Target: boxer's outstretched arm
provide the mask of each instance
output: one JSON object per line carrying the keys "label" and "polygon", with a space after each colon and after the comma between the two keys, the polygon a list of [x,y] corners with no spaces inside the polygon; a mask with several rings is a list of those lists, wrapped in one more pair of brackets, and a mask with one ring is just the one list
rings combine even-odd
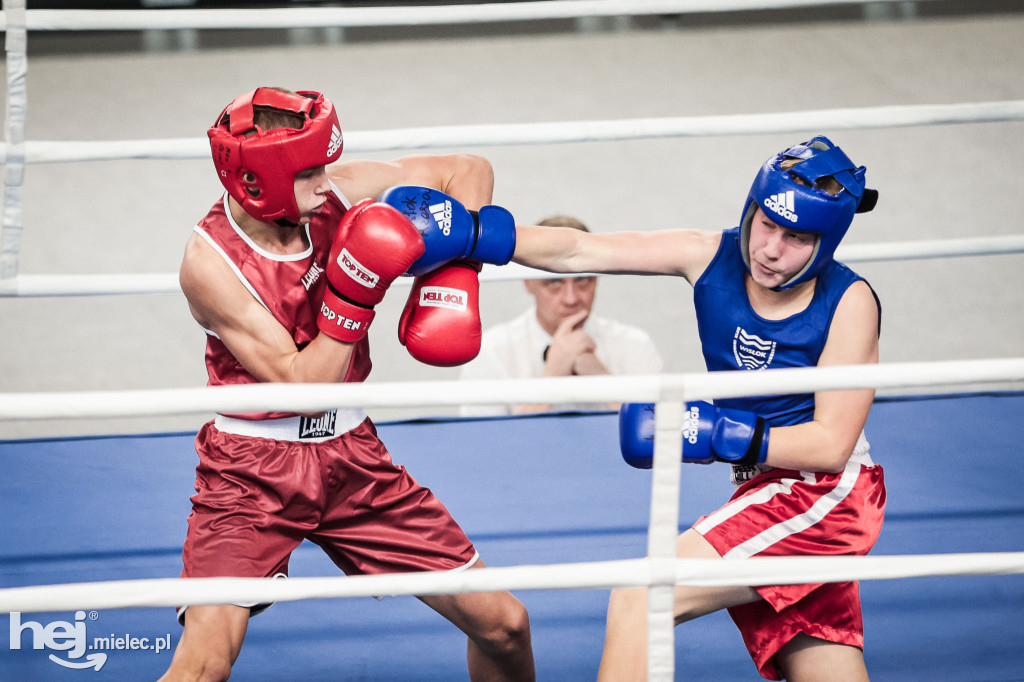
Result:
{"label": "boxer's outstretched arm", "polygon": [[366,198],[376,198],[388,188],[399,185],[418,185],[442,190],[460,201],[466,208],[474,210],[491,203],[494,184],[493,167],[484,157],[473,154],[450,154],[446,155],[409,155],[389,161],[355,160],[338,163],[327,168],[328,176],[353,203]]}
{"label": "boxer's outstretched arm", "polygon": [[631,274],[656,274],[682,276],[692,283],[696,280],[713,257],[721,240],[721,232],[709,232],[690,230],[671,230],[644,232],[589,233],[553,227],[516,225],[516,247],[513,260],[520,264],[552,272],[585,272]]}

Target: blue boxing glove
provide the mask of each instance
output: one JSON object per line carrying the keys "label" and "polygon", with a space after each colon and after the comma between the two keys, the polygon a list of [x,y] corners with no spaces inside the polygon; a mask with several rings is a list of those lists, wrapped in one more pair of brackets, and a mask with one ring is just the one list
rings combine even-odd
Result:
{"label": "blue boxing glove", "polygon": [[498,206],[488,205],[481,208],[479,212],[467,210],[460,202],[440,190],[415,186],[397,186],[385,190],[378,200],[395,208],[413,223],[422,236],[425,247],[424,253],[410,268],[407,274],[417,276],[429,272],[453,260],[466,258],[485,263],[504,265],[511,260],[515,247],[515,222],[509,211]]}
{"label": "blue boxing glove", "polygon": [[[765,462],[767,454],[770,427],[762,417],[748,411],[716,407],[708,402],[699,401],[687,403],[684,416],[682,462],[708,464],[714,461],[722,461],[739,465],[751,466]],[[651,468],[653,463],[653,445],[655,428],[653,404],[626,404],[620,408],[619,425],[621,454],[626,462],[636,468]]]}

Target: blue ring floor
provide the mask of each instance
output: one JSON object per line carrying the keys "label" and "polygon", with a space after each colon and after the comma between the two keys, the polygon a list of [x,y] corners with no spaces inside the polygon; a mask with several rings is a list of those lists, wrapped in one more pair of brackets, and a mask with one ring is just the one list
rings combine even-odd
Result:
{"label": "blue ring floor", "polygon": [[[490,566],[561,563],[639,557],[645,553],[651,472],[631,469],[618,456],[616,415],[596,413],[495,419],[402,422],[379,424],[379,433],[395,459],[443,500]],[[114,580],[178,577],[196,458],[190,433],[0,441],[0,515],[6,528],[0,548],[0,587]],[[886,469],[888,517],[873,555],[1024,551],[1024,448],[1021,440],[1024,394],[996,393],[877,400],[866,428],[874,459]],[[252,620],[233,680],[449,681],[466,679],[464,636],[413,597],[314,600],[280,603]],[[976,682],[1024,680],[1024,575],[863,581],[867,665],[873,680]],[[78,622],[72,612],[19,614],[12,633],[10,614],[0,614],[0,680],[141,680],[158,678],[170,663],[171,651],[155,652],[156,640],[176,646],[181,633],[171,608],[94,611]],[[530,611],[538,680],[594,680],[600,658],[608,593],[604,590],[548,590],[517,592]],[[676,628],[676,678],[695,681],[760,680],[727,614],[718,613]],[[35,631],[61,634],[59,622],[85,629],[87,643],[99,638],[149,640],[149,650],[111,649],[100,671],[65,668],[50,658],[81,663],[92,653],[32,648]],[[731,490],[725,466],[685,465],[682,472],[681,526],[720,506]],[[313,546],[305,542],[291,558],[292,576],[337,576],[337,569]]]}

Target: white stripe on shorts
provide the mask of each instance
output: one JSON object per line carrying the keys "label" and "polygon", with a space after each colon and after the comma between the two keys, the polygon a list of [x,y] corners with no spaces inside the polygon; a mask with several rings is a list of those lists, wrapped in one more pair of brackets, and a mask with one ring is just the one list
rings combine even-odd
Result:
{"label": "white stripe on shorts", "polygon": [[[791,518],[776,524],[728,551],[723,557],[729,559],[744,559],[755,555],[788,536],[799,533],[819,522],[848,496],[853,489],[861,470],[861,463],[848,462],[837,485],[828,493],[820,498],[807,510]],[[694,527],[702,535],[724,521],[752,506],[766,502],[777,494],[788,494],[797,480],[790,479],[769,484],[764,488],[722,508]],[[801,472],[804,483],[814,483],[815,475],[809,472]]]}
{"label": "white stripe on shorts", "polygon": [[[744,511],[751,506],[764,503],[768,501],[777,494],[789,494],[796,479],[785,479],[770,484],[749,495],[730,503],[707,517],[700,523],[693,527],[702,534],[706,533],[719,524]],[[815,482],[814,473],[801,472],[804,482],[811,483]]]}

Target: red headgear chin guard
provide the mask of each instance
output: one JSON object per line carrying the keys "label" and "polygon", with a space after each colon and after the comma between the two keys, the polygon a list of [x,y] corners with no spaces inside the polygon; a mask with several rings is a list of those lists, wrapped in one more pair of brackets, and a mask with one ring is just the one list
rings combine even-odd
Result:
{"label": "red headgear chin guard", "polygon": [[[341,155],[343,144],[342,132],[333,104],[319,92],[301,91],[293,94],[270,88],[260,88],[238,97],[222,111],[216,122],[208,131],[213,159],[219,178],[229,194],[252,216],[264,222],[298,223],[300,217],[294,194],[294,177],[299,171],[335,162]],[[278,128],[266,131],[254,124],[254,109],[258,105],[297,114],[305,118],[301,128]]]}

